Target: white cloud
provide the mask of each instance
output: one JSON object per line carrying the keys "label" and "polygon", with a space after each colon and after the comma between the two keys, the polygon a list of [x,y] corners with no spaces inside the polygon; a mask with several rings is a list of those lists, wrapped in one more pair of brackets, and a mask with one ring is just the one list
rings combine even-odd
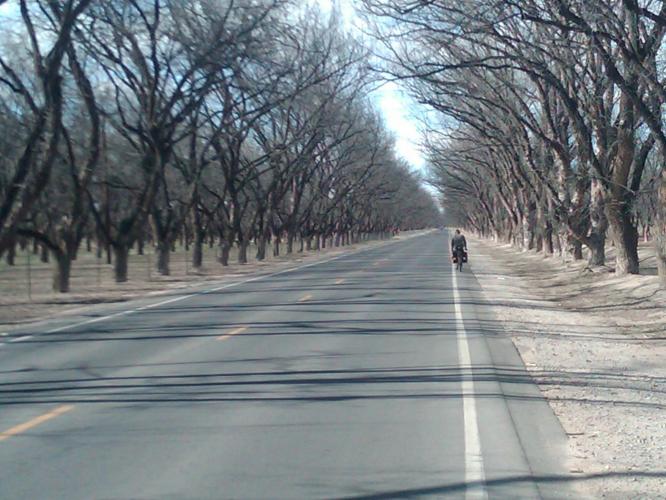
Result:
{"label": "white cloud", "polygon": [[411,110],[418,105],[406,96],[404,94],[396,83],[389,82],[375,92],[375,99],[384,117],[387,127],[396,136],[396,152],[414,167],[418,169],[424,169],[426,164],[425,159],[420,149],[421,134],[419,130],[419,125]]}
{"label": "white cloud", "polygon": [[[418,109],[419,105],[405,95],[394,81],[385,84],[373,93],[373,98],[384,118],[388,128],[394,135],[396,139],[396,153],[415,168],[421,170],[425,168],[426,163],[423,155],[419,148],[421,137],[418,126],[418,122],[411,114],[411,110]],[[345,24],[349,29],[363,31],[366,27],[362,18],[356,14],[353,0],[311,0],[327,12],[337,6],[342,14]]]}

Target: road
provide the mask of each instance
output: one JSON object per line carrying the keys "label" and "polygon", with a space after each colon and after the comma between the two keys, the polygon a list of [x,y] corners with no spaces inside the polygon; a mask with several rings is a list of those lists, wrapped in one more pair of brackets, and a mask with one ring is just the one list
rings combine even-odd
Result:
{"label": "road", "polygon": [[0,499],[110,499],[263,498],[559,498],[566,496],[565,435],[480,293],[473,267],[456,276],[447,258],[448,233],[439,231],[348,254],[313,265],[185,295],[148,299],[108,307],[83,316],[55,320],[11,333],[0,345]]}

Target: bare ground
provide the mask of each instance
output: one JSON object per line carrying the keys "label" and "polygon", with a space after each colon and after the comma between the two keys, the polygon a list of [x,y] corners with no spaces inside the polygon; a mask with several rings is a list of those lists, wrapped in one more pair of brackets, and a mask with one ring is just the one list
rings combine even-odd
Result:
{"label": "bare ground", "polygon": [[[640,252],[642,271],[646,275],[617,277],[606,268],[589,269],[583,262],[563,262],[557,257],[546,258],[533,252],[522,252],[510,246],[471,238],[470,260],[487,300],[493,304],[498,317],[512,337],[527,366],[569,436],[570,470],[582,479],[576,483],[581,496],[596,498],[666,498],[666,291],[659,289],[654,253],[649,244],[641,244]],[[608,252],[609,264],[613,265],[613,251]]]}
{"label": "bare ground", "polygon": [[[65,294],[53,292],[51,287],[53,263],[40,263],[38,256],[28,252],[18,252],[14,266],[8,266],[3,258],[0,262],[0,330],[7,330],[25,323],[59,315],[77,313],[101,303],[121,302],[140,297],[163,294],[180,289],[212,282],[218,283],[261,272],[275,271],[300,263],[312,262],[364,247],[380,245],[386,241],[376,240],[343,247],[328,247],[321,250],[285,255],[283,246],[280,257],[273,257],[269,247],[267,260],[260,262],[253,259],[256,248],[251,246],[248,250],[249,264],[241,265],[234,263],[237,256],[234,249],[230,257],[230,265],[224,268],[216,261],[216,248],[205,247],[204,252],[203,268],[194,271],[190,262],[191,253],[181,248],[171,254],[171,276],[159,276],[154,269],[155,257],[148,247],[145,255],[130,254],[129,282],[118,284],[114,282],[112,266],[107,264],[105,258],[98,259],[95,252],[87,252],[83,248],[72,267],[71,292]],[[422,233],[415,231],[402,233],[398,238],[407,238]]]}

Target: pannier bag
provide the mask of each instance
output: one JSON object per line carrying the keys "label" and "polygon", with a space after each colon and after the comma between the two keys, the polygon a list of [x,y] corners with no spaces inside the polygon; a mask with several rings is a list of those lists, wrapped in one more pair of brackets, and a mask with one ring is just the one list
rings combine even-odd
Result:
{"label": "pannier bag", "polygon": [[[467,252],[463,252],[462,260],[464,264],[468,262],[468,256]],[[452,256],[452,261],[454,264],[458,262],[456,254]]]}

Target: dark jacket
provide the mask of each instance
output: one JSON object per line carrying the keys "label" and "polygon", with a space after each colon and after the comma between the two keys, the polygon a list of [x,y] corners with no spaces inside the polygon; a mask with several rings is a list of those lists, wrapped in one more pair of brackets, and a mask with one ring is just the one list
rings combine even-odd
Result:
{"label": "dark jacket", "polygon": [[465,249],[465,251],[467,247],[465,237],[461,234],[455,234],[452,239],[451,242],[451,247],[452,251],[454,251],[458,249]]}

